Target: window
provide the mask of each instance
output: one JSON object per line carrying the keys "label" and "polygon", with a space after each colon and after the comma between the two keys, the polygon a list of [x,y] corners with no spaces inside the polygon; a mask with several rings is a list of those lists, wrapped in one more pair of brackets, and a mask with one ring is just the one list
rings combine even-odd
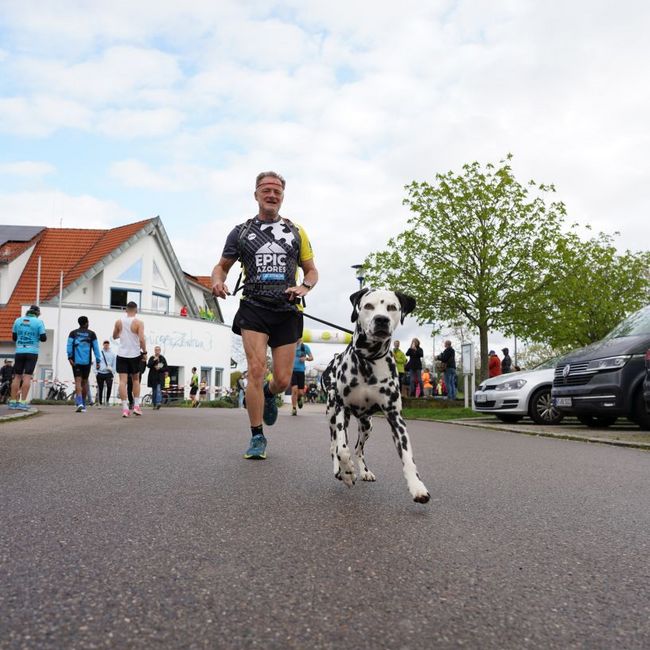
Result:
{"label": "window", "polygon": [[170,297],[161,294],[153,293],[152,296],[152,310],[167,314],[169,313],[169,305]]}
{"label": "window", "polygon": [[124,271],[117,279],[128,282],[136,282],[140,283],[142,276],[142,257],[131,266]]}
{"label": "window", "polygon": [[110,308],[121,308],[126,307],[127,303],[131,301],[135,302],[140,308],[141,298],[141,291],[115,288],[111,288],[110,301]]}
{"label": "window", "polygon": [[167,288],[167,286],[157,264],[155,260],[153,262],[153,284],[159,287]]}

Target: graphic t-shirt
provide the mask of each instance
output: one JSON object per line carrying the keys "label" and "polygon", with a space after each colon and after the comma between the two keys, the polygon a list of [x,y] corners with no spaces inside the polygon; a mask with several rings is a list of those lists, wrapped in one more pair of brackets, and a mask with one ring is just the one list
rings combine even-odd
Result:
{"label": "graphic t-shirt", "polygon": [[304,343],[296,346],[294,364],[293,369],[294,371],[303,372],[305,371],[305,361],[301,360],[301,357],[305,357],[311,355],[311,351],[308,345],[305,345]]}
{"label": "graphic t-shirt", "polygon": [[16,346],[16,354],[39,354],[40,336],[46,333],[45,327],[43,321],[32,315],[20,317],[15,320],[11,331],[17,335]]}
{"label": "graphic t-shirt", "polygon": [[[249,222],[237,225],[227,237],[222,256],[231,259],[239,259],[242,265],[244,277],[243,298],[251,303],[276,311],[287,311],[297,309],[297,305],[289,302],[284,290],[297,283],[299,264],[313,258],[313,252],[307,235],[302,227],[294,223],[290,225],[286,220],[279,218],[273,222],[263,222],[256,217]],[[242,240],[241,233],[245,233]]]}

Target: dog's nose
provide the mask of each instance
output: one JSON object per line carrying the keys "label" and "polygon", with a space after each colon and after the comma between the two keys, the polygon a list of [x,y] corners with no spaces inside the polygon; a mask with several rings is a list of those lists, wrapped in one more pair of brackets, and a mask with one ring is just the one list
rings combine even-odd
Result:
{"label": "dog's nose", "polygon": [[375,324],[375,327],[380,328],[384,328],[389,326],[390,320],[388,317],[384,316],[376,316],[374,320]]}

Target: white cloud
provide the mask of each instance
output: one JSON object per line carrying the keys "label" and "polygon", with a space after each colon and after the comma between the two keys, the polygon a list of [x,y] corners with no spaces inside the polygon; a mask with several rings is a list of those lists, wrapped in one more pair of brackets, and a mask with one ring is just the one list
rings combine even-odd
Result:
{"label": "white cloud", "polygon": [[99,114],[96,127],[98,132],[109,137],[122,138],[144,138],[167,137],[171,135],[177,130],[183,119],[182,114],[172,109],[161,108],[150,110],[108,110]]}
{"label": "white cloud", "polygon": [[88,228],[108,228],[137,220],[133,213],[112,201],[105,201],[89,195],[74,196],[58,191],[0,193],[0,213],[3,222],[15,225],[35,225],[49,227]]}
{"label": "white cloud", "polygon": [[56,168],[52,165],[48,163],[36,161],[16,161],[16,162],[0,164],[0,174],[10,175],[22,177],[41,177],[55,172]]}
{"label": "white cloud", "polygon": [[46,136],[61,128],[87,129],[91,120],[91,112],[80,103],[57,97],[42,95],[37,95],[29,98],[17,97],[0,98],[0,132],[16,135],[33,136]]}

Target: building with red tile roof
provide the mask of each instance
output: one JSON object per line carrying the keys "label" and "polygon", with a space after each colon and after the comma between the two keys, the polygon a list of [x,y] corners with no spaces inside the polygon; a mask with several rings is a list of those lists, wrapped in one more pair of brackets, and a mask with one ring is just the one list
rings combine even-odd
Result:
{"label": "building with red tile roof", "polygon": [[[77,327],[76,319],[82,313],[91,319],[91,327],[101,339],[110,339],[113,324],[128,300],[138,303],[151,349],[157,344],[161,346],[170,366],[175,362],[176,382],[182,384],[192,365],[202,368],[202,379],[211,387],[229,385],[230,360],[230,335],[210,286],[201,280],[209,276],[191,276],[182,271],[160,218],[156,217],[114,228],[102,230],[88,229],[0,226],[0,357],[13,356],[12,325],[33,304],[39,304],[50,340],[42,346],[34,379],[59,378],[70,371],[65,358],[65,341],[67,333]],[[186,306],[188,318],[179,318],[181,306]]]}

